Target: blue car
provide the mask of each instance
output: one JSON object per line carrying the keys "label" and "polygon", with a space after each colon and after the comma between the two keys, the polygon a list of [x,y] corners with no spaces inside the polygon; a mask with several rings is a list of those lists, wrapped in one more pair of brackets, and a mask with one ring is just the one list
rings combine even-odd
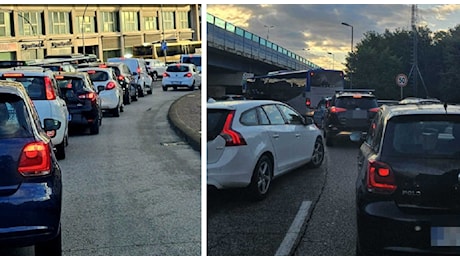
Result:
{"label": "blue car", "polygon": [[61,170],[55,155],[51,139],[56,134],[56,130],[60,127],[60,122],[53,119],[44,119],[43,129],[38,115],[22,83],[0,80],[0,229],[0,247],[7,248],[34,246],[36,255],[61,255],[61,213],[62,193]]}

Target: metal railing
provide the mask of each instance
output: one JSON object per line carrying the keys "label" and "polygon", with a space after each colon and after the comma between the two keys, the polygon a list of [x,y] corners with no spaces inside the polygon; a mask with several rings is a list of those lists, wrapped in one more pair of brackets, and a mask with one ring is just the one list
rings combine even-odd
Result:
{"label": "metal railing", "polygon": [[314,69],[321,67],[296,54],[264,38],[245,30],[208,13],[207,16],[207,42],[208,46],[220,49],[255,60],[276,65],[277,66],[287,69],[295,70]]}

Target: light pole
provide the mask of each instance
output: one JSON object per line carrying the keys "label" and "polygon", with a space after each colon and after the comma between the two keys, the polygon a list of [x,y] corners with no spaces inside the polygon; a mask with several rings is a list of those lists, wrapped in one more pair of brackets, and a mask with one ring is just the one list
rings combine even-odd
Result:
{"label": "light pole", "polygon": [[[351,27],[351,54],[353,54],[353,26],[347,23],[343,22],[341,24],[345,26]],[[350,90],[352,87],[352,71],[350,71]]]}
{"label": "light pole", "polygon": [[330,52],[328,52],[329,56],[330,54],[332,58],[332,68],[334,71],[334,54]]}
{"label": "light pole", "polygon": [[264,25],[265,28],[267,28],[267,40],[269,40],[269,36],[270,28],[274,28],[276,26],[270,25],[272,26]]}

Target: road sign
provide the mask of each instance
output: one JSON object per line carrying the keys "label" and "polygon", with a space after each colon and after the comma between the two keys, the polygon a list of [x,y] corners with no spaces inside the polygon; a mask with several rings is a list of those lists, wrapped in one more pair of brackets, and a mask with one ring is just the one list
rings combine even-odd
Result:
{"label": "road sign", "polygon": [[404,74],[398,74],[396,78],[396,83],[400,88],[401,86],[401,88],[406,86],[408,82],[408,77]]}
{"label": "road sign", "polygon": [[167,42],[165,41],[164,40],[161,44],[161,48],[163,51],[167,50]]}

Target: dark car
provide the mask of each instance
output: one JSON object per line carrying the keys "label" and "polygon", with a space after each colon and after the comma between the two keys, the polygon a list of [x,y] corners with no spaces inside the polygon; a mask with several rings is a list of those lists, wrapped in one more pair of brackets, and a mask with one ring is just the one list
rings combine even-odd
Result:
{"label": "dark car", "polygon": [[35,255],[61,255],[61,215],[62,193],[61,170],[53,150],[53,145],[50,137],[55,135],[60,123],[56,120],[48,118],[44,119],[44,128],[42,128],[38,115],[22,83],[0,80],[0,171],[1,175],[0,182],[0,248],[35,246]]}
{"label": "dark car", "polygon": [[69,127],[82,126],[89,127],[91,134],[98,134],[100,125],[101,125],[103,116],[101,108],[101,101],[98,94],[87,73],[81,72],[69,72],[65,73],[57,73],[55,77],[61,90],[61,94],[66,102],[70,116]]}
{"label": "dark car", "polygon": [[437,102],[411,103],[396,105],[382,105],[373,120],[363,144],[361,145],[358,157],[358,175],[356,183],[357,254],[362,255],[406,254],[437,255],[449,254],[460,255],[460,105],[447,105]]}
{"label": "dark car", "polygon": [[330,101],[330,105],[325,112],[322,127],[324,132],[324,136],[326,140],[326,145],[332,146],[335,139],[343,137],[348,137],[355,132],[365,132],[369,129],[370,122],[378,109],[377,99],[372,90],[358,89],[347,89],[336,93]]}

